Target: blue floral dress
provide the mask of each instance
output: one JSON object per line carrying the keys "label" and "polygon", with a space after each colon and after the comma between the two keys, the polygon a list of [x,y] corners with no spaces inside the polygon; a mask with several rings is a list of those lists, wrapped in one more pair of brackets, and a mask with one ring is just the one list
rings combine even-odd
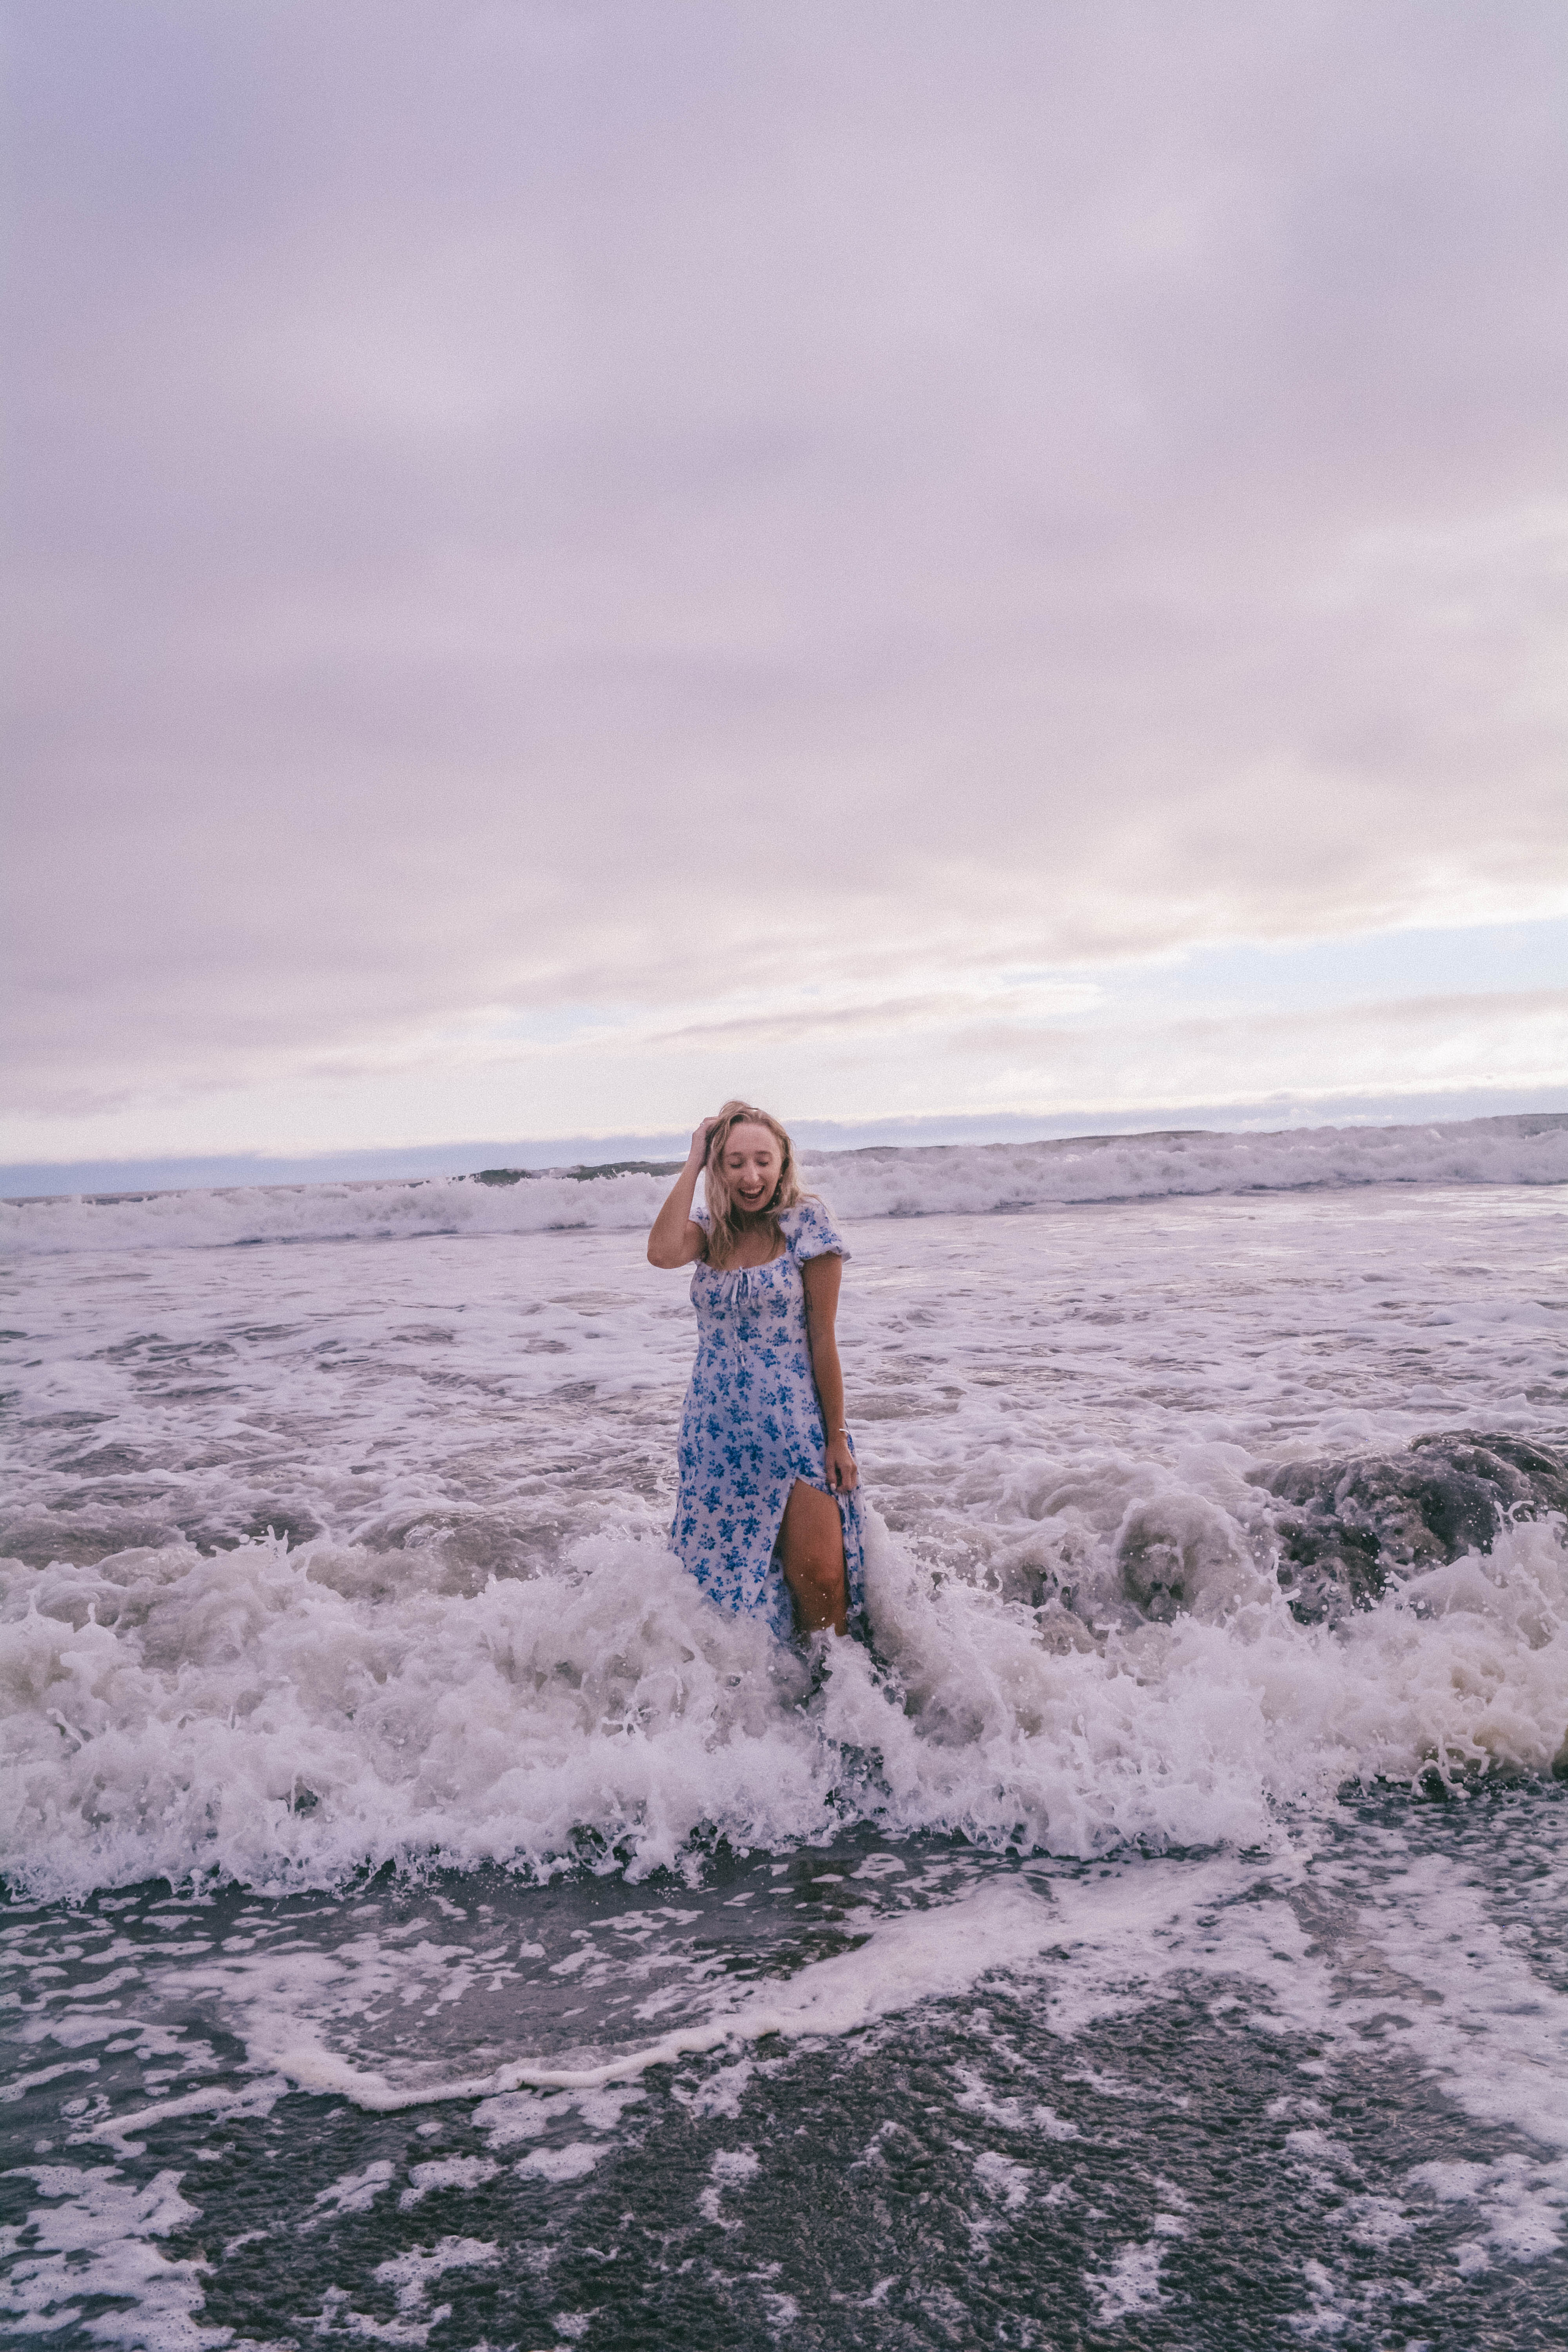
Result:
{"label": "blue floral dress", "polygon": [[[803,1265],[819,1255],[850,1255],[821,1202],[806,1200],[778,1215],[786,1247],[764,1267],[717,1272],[700,1262],[689,1289],[698,1321],[698,1349],[680,1427],[679,1493],[670,1544],[710,1599],[735,1612],[762,1614],[786,1641],[794,1634],[793,1605],[774,1549],[788,1496],[797,1478],[826,1494],[825,1424],[815,1385],[807,1334]],[[851,1620],[863,1610],[862,1520],[858,1492],[835,1495],[841,1517]]]}

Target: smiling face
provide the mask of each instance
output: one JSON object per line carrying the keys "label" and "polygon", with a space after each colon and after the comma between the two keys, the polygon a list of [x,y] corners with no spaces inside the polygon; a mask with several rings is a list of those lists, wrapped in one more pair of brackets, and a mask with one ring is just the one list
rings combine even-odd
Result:
{"label": "smiling face", "polygon": [[734,1207],[749,1213],[761,1210],[771,1200],[779,1181],[783,1165],[780,1146],[769,1129],[752,1122],[740,1122],[729,1132],[721,1155],[721,1170]]}

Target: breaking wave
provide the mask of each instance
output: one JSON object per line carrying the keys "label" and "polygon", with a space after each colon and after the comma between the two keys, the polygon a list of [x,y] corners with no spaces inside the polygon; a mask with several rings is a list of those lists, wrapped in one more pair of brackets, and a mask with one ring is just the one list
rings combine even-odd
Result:
{"label": "breaking wave", "polygon": [[879,1655],[844,1643],[826,1667],[781,1646],[759,1622],[717,1612],[657,1541],[585,1538],[556,1576],[489,1578],[479,1591],[444,1589],[439,1559],[405,1558],[395,1582],[359,1547],[264,1539],[206,1557],[185,1546],[40,1570],[7,1566],[3,1696],[10,1751],[0,1847],[18,1882],[43,1895],[80,1895],[98,1885],[214,1874],[267,1889],[333,1885],[383,1864],[682,1869],[723,1841],[739,1851],[823,1841],[857,1820],[891,1834],[960,1831],[979,1843],[1089,1856],[1135,1842],[1154,1848],[1268,1844],[1282,1806],[1324,1800],[1343,1781],[1549,1771],[1563,1748],[1568,1665],[1568,1558],[1552,1520],[1509,1526],[1494,1545],[1392,1581],[1374,1604],[1305,1626],[1213,1506],[1167,1501],[1166,1548],[1185,1552],[1186,1588],[1163,1620],[1127,1602],[1149,1549],[1107,1556],[1103,1592],[1037,1606],[923,1569],[872,1514],[867,1580]]}
{"label": "breaking wave", "polygon": [[[1568,1115],[1540,1114],[1426,1126],[1303,1129],[1260,1134],[1192,1130],[1006,1144],[870,1149],[803,1156],[805,1180],[829,1189],[837,1213],[847,1218],[988,1213],[1183,1196],[1384,1185],[1568,1184]],[[381,1240],[427,1234],[635,1229],[649,1223],[668,1187],[668,1170],[626,1164],[567,1171],[492,1170],[472,1176],[411,1181],[299,1184],[0,1202],[0,1244],[14,1252],[219,1246],[267,1241]]]}

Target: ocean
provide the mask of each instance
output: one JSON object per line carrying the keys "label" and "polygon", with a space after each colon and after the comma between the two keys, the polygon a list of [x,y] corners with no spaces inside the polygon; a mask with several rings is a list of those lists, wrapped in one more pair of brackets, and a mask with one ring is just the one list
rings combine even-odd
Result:
{"label": "ocean", "polygon": [[1399,1129],[1180,1135],[817,1155],[806,1168],[849,1241],[839,1338],[867,1504],[870,1641],[799,1653],[708,1606],[664,1545],[692,1327],[685,1278],[648,1268],[643,1241],[668,1177],[642,1168],[0,1204],[6,1258],[0,2052],[0,2324],[21,2341],[164,2351],[363,2343],[482,2352],[638,2347],[1359,2347],[1511,2352],[1568,2339],[1568,1118]]}

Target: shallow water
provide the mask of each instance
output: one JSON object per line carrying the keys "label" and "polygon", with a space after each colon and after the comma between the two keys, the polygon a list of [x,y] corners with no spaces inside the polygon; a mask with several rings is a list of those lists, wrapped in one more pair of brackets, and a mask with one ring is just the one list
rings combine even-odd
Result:
{"label": "shallow water", "polygon": [[841,1336],[875,1535],[868,1567],[876,1645],[814,1665],[706,1609],[661,1547],[690,1311],[626,1230],[75,1250],[21,1261],[5,1570],[6,2084],[15,2325],[56,2342],[535,2345],[1548,2345],[1568,2331],[1568,1918],[1561,1760],[1568,1722],[1568,1559],[1551,1517],[1505,1528],[1491,1549],[1404,1564],[1374,1604],[1303,1624],[1277,1580],[1281,1508],[1258,1478],[1278,1464],[1394,1453],[1427,1432],[1479,1428],[1561,1447],[1568,1428],[1562,1191],[1475,1185],[1177,1200],[855,1223]]}
{"label": "shallow water", "polygon": [[[1441,1807],[1384,1800],[1349,1806],[1287,1857],[1006,1862],[945,1841],[874,1842],[719,1862],[698,1888],[579,1879],[532,1891],[495,1872],[339,1899],[169,1898],[166,1889],[11,1917],[8,1950],[24,1991],[13,2191],[32,2243],[10,2291],[35,2325],[81,2315],[56,2341],[300,2343],[322,2336],[439,2344],[1194,2345],[1519,2346],[1561,2342],[1568,2172],[1563,1792],[1517,1790]],[[524,2019],[533,2074],[586,2077],[497,2089],[472,2079],[515,2046]]]}

